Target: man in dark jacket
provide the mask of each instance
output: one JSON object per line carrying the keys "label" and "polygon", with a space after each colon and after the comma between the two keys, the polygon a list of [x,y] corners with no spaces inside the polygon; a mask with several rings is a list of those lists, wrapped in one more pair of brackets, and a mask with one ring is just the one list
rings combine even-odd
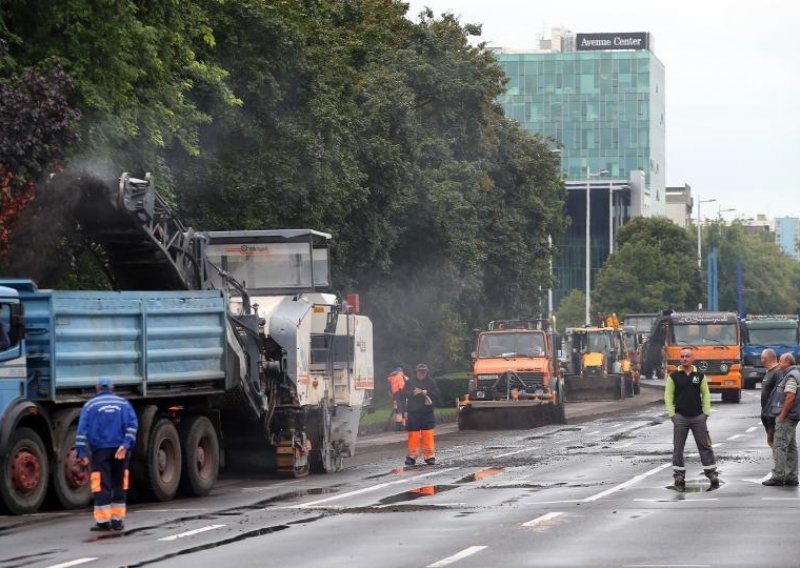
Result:
{"label": "man in dark jacket", "polygon": [[405,399],[406,418],[408,441],[408,453],[405,461],[405,465],[415,465],[420,449],[420,440],[422,443],[422,453],[426,464],[431,465],[435,464],[435,454],[434,431],[435,424],[434,401],[438,399],[439,391],[435,380],[429,377],[429,371],[427,365],[420,363],[415,367],[415,375],[407,381],[402,392]]}
{"label": "man in dark jacket", "polygon": [[88,465],[90,461],[88,456],[91,451],[91,489],[94,499],[94,518],[96,523],[92,530],[123,530],[126,511],[126,492],[128,488],[128,466],[129,455],[135,442],[138,426],[138,421],[134,410],[129,402],[113,393],[113,384],[110,377],[104,376],[98,380],[96,388],[97,394],[83,406],[79,420],[76,438],[76,454],[82,465]]}
{"label": "man in dark jacket", "polygon": [[796,437],[797,426],[800,421],[800,397],[796,397],[800,383],[800,372],[795,365],[794,357],[789,353],[784,353],[779,359],[780,374],[776,378],[776,382],[769,399],[767,413],[775,419],[775,430],[773,446],[774,467],[770,478],[761,483],[767,486],[798,486],[798,453]]}
{"label": "man in dark jacket", "polygon": [[667,379],[665,387],[665,404],[668,415],[674,424],[673,433],[673,452],[674,486],[681,491],[685,489],[685,472],[684,449],[689,430],[691,430],[698,448],[705,475],[710,479],[712,489],[719,486],[719,481],[712,444],[707,426],[707,418],[711,414],[710,391],[705,376],[693,365],[694,359],[692,349],[685,348],[680,351],[680,365]]}
{"label": "man in dark jacket", "polygon": [[768,402],[772,391],[777,381],[780,377],[779,366],[775,351],[768,348],[762,351],[761,358],[762,364],[766,370],[765,376],[762,380],[761,395],[761,419],[767,435],[767,440],[769,447],[773,447],[774,434],[775,430],[775,418],[768,415]]}

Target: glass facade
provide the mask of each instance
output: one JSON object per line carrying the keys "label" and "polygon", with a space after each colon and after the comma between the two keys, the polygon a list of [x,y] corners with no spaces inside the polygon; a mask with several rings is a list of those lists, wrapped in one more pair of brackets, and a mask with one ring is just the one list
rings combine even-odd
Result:
{"label": "glass facade", "polygon": [[[611,212],[608,206],[609,183],[603,179],[625,182],[640,172],[644,173],[640,207],[632,213],[650,216],[666,214],[665,178],[665,143],[664,66],[652,52],[645,50],[609,50],[523,53],[496,52],[496,56],[509,79],[505,93],[498,98],[508,117],[516,121],[526,130],[552,138],[561,145],[562,170],[566,181],[587,180],[587,172],[592,172],[591,217],[591,263],[593,274],[601,268],[609,253],[608,219]],[[559,282],[555,295],[556,303],[572,289],[583,289],[585,278],[585,235],[586,201],[585,190],[576,190],[574,185],[569,190],[565,214],[571,219],[571,226],[559,243],[559,254],[553,265]],[[593,175],[605,169],[609,174],[599,179]]]}

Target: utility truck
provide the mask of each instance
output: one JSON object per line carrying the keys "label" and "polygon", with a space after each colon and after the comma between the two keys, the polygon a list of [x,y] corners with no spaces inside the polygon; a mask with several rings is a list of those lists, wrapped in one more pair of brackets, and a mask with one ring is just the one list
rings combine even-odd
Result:
{"label": "utility truck", "polygon": [[547,320],[499,320],[488,323],[487,329],[475,333],[473,357],[473,383],[469,393],[463,400],[457,401],[459,429],[523,429],[551,423],[565,423],[563,385],[555,355],[555,336]]}
{"label": "utility truck", "polygon": [[198,232],[185,228],[155,191],[149,178],[135,179],[123,173],[118,190],[78,177],[70,190],[83,192],[83,203],[74,211],[85,235],[101,250],[109,275],[120,291],[78,291],[42,290],[25,278],[0,280],[0,320],[9,338],[0,348],[0,506],[15,514],[35,512],[49,492],[66,508],[84,507],[90,499],[87,471],[75,460],[75,432],[82,404],[92,396],[99,375],[111,376],[117,393],[132,401],[140,427],[130,465],[136,489],[158,500],[170,500],[178,493],[201,496],[211,491],[221,467],[265,465],[285,477],[303,477],[311,471],[332,472],[341,468],[343,458],[354,454],[360,413],[374,386],[371,321],[327,290],[330,284],[329,234],[305,229],[262,231]]}
{"label": "utility truck", "polygon": [[743,388],[752,389],[764,378],[766,371],[761,361],[761,354],[763,350],[768,348],[773,349],[778,357],[786,353],[791,353],[796,360],[800,359],[800,328],[797,315],[765,314],[760,315],[748,314],[743,322],[742,337],[742,355],[743,363],[742,372]]}

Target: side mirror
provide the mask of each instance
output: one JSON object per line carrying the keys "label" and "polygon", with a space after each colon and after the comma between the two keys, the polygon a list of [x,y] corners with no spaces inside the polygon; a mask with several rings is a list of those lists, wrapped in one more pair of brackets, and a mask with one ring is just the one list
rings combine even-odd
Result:
{"label": "side mirror", "polygon": [[471,358],[474,359],[472,360],[477,359],[477,353],[476,351],[472,351],[471,354]]}

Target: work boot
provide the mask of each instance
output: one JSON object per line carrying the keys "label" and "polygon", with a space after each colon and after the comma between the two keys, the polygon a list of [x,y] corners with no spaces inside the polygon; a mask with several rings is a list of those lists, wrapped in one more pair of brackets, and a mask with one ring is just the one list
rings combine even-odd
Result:
{"label": "work boot", "polygon": [[103,532],[110,531],[111,529],[111,523],[107,522],[99,522],[92,526],[90,530],[94,532]]}
{"label": "work boot", "polygon": [[685,483],[685,476],[681,473],[674,473],[674,486],[676,490],[680,491],[684,491],[686,486]]}
{"label": "work boot", "polygon": [[435,457],[428,457],[430,458],[425,458],[425,463],[428,465],[435,465],[436,461]]}
{"label": "work boot", "polygon": [[412,457],[408,456],[405,459],[405,465],[408,466],[412,466],[416,464],[416,459]]}
{"label": "work boot", "polygon": [[799,485],[798,479],[799,478],[794,476],[790,476],[785,479],[784,484],[786,486],[791,486],[795,487]]}
{"label": "work boot", "polygon": [[124,524],[122,520],[120,520],[112,519],[110,528],[116,531],[120,531],[124,530]]}
{"label": "work boot", "polygon": [[710,486],[713,490],[720,486],[720,481],[718,473],[716,471],[712,471],[706,474],[710,482]]}
{"label": "work boot", "polygon": [[784,479],[777,477],[773,476],[768,479],[764,481],[762,481],[762,485],[767,486],[782,486],[786,485]]}

